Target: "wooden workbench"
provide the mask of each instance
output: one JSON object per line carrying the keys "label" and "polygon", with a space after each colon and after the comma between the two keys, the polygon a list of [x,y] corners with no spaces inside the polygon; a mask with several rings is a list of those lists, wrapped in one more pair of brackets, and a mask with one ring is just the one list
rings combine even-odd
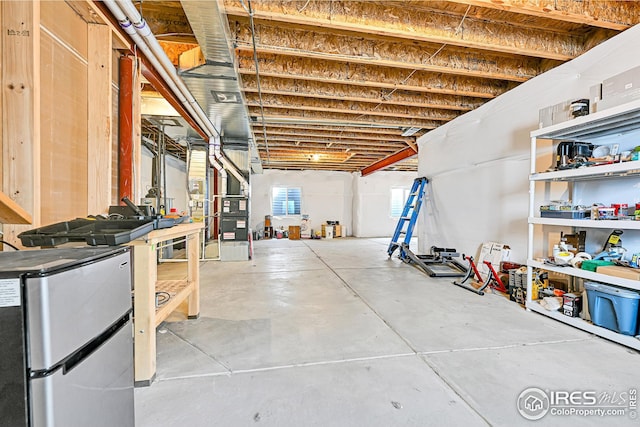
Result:
{"label": "wooden workbench", "polygon": [[[129,243],[133,247],[134,269],[134,350],[135,362],[134,369],[136,386],[149,386],[154,379],[156,372],[156,327],[163,321],[184,301],[188,300],[188,318],[193,319],[199,317],[199,233],[204,226],[202,222],[176,225],[170,228],[155,230],[140,238]],[[158,245],[164,241],[186,238],[186,257],[184,278],[176,280],[159,280],[157,256]],[[170,300],[156,308],[156,292],[168,292],[171,296]]]}

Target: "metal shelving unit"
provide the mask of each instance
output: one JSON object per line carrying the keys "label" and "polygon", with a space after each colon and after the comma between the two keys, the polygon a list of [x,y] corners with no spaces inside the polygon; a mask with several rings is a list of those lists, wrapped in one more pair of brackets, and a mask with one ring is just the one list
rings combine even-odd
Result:
{"label": "metal shelving unit", "polygon": [[592,141],[602,137],[637,131],[640,131],[640,100],[537,130],[531,132],[531,160],[529,196],[528,241],[528,256],[527,295],[526,308],[578,328],[640,351],[640,339],[618,333],[595,325],[580,318],[573,318],[556,311],[547,311],[536,301],[531,300],[532,269],[537,268],[564,274],[578,278],[606,283],[631,289],[640,290],[640,282],[606,275],[570,267],[555,267],[536,260],[534,254],[535,226],[551,226],[576,228],[640,230],[640,221],[608,220],[590,220],[543,218],[537,216],[535,198],[536,183],[565,182],[569,185],[576,181],[622,179],[629,177],[640,176],[640,161],[634,161],[558,171],[540,172],[536,171],[537,139]]}

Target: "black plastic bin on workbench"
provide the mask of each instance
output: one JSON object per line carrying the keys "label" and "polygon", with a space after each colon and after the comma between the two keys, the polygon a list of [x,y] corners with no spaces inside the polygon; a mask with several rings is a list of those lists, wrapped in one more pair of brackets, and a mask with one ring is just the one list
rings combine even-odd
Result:
{"label": "black plastic bin on workbench", "polygon": [[102,245],[116,246],[138,238],[150,232],[155,228],[153,219],[137,220],[133,219],[119,220],[92,220],[79,218],[70,221],[62,222],[30,230],[22,233],[18,236],[25,247],[50,246],[55,246],[70,242],[85,242],[91,246]]}

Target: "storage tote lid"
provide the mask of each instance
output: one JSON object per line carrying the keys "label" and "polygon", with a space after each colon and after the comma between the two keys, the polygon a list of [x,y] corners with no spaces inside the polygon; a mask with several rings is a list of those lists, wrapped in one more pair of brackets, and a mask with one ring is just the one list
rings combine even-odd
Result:
{"label": "storage tote lid", "polygon": [[585,281],[584,284],[586,291],[596,291],[624,298],[633,299],[640,299],[640,294],[636,291],[617,287],[595,282]]}

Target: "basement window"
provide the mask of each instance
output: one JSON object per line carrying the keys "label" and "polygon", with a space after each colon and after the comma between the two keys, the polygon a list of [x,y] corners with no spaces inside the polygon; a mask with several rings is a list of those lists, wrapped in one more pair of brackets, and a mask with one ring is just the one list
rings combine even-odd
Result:
{"label": "basement window", "polygon": [[391,218],[398,218],[401,216],[404,206],[409,195],[410,189],[405,187],[391,188]]}
{"label": "basement window", "polygon": [[289,216],[300,215],[301,209],[301,189],[298,187],[272,187],[272,212],[273,216]]}

